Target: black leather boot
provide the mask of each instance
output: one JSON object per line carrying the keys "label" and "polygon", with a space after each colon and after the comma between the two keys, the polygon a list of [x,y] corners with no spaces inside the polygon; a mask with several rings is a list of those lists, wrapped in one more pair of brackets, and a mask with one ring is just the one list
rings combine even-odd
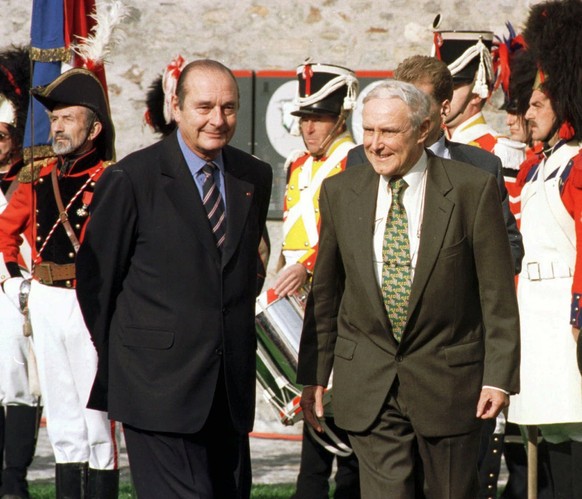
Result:
{"label": "black leather boot", "polygon": [[87,499],[117,499],[119,491],[119,470],[98,470],[89,468],[87,486]]}
{"label": "black leather boot", "polygon": [[33,460],[36,446],[38,425],[43,408],[23,405],[6,406],[4,453],[5,457],[4,468],[2,472],[2,495],[15,496],[28,499],[28,485],[26,480],[27,470]]}
{"label": "black leather boot", "polygon": [[84,462],[77,462],[73,463],[59,463],[55,465],[56,488],[56,499],[86,499],[86,495],[87,475],[88,463]]}

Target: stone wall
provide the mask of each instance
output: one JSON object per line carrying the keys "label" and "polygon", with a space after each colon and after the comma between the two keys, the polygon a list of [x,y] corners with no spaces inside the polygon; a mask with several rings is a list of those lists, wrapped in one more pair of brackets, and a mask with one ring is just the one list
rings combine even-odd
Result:
{"label": "stone wall", "polygon": [[[442,29],[466,29],[491,30],[500,35],[506,34],[504,23],[510,20],[517,28],[524,21],[530,4],[529,0],[419,0],[413,3],[407,0],[297,0],[293,2],[282,0],[123,0],[130,12],[122,27],[126,37],[112,52],[107,68],[112,115],[117,131],[117,159],[134,150],[151,143],[155,138],[143,123],[144,95],[150,83],[163,69],[173,55],[180,53],[188,60],[207,57],[217,59],[234,69],[264,70],[269,69],[292,70],[309,55],[316,61],[341,65],[357,70],[377,70],[392,69],[404,58],[415,53],[429,53],[432,39],[431,26],[437,12],[443,15]],[[13,43],[28,43],[32,1],[3,0],[3,27],[0,31],[0,47]]]}

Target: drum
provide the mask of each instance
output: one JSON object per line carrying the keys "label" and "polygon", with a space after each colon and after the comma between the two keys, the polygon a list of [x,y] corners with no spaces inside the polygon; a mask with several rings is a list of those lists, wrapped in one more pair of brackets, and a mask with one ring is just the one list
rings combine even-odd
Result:
{"label": "drum", "polygon": [[[257,353],[257,378],[263,390],[264,397],[284,425],[292,425],[303,419],[300,403],[302,386],[296,383],[297,360],[303,323],[304,310],[309,288],[303,288],[291,296],[278,297],[271,288],[260,295],[256,301],[256,316],[255,321],[258,344]],[[352,451],[324,424],[324,435],[318,435],[321,444],[331,452],[340,455],[349,455]],[[324,395],[324,407],[327,416],[331,416],[331,400],[332,390],[330,385]]]}

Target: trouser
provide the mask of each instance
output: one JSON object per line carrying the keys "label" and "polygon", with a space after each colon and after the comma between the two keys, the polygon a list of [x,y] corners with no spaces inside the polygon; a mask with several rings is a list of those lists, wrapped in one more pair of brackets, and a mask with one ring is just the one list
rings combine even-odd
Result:
{"label": "trouser", "polygon": [[[508,423],[506,428],[504,444],[504,455],[509,475],[507,483],[500,497],[502,499],[522,499],[527,497],[527,479],[528,473],[526,443],[518,425],[512,423]],[[537,491],[538,495],[538,499],[554,499],[549,464],[549,460],[547,442],[542,439],[538,439],[537,452],[537,460],[538,466],[537,470],[538,482]]]}
{"label": "trouser", "polygon": [[580,464],[582,460],[582,423],[565,423],[561,424],[539,425],[539,429],[547,442],[549,461],[555,499],[582,499],[582,473],[580,473]]}
{"label": "trouser", "polygon": [[[332,471],[334,459],[337,459],[336,464],[335,486],[334,499],[358,499],[360,495],[360,490],[358,466],[358,462],[354,452],[349,456],[337,456],[327,450],[313,438],[312,434],[307,428],[307,423],[304,423],[300,468],[295,491],[293,499],[327,499],[329,495],[329,481]],[[335,425],[333,418],[328,417],[325,424],[348,445],[349,440],[346,433]]]}
{"label": "trouser", "polygon": [[23,315],[13,304],[4,293],[0,293],[0,460],[1,478],[0,495],[14,495],[20,497],[28,497],[28,487],[26,479],[27,470],[33,459],[35,450],[38,423],[42,409],[38,407],[39,397],[32,393],[29,384],[28,372],[31,341],[23,335]]}
{"label": "trouser", "polygon": [[90,468],[98,470],[111,470],[117,468],[118,453],[115,424],[109,421],[106,413],[86,408],[87,402],[97,368],[97,355],[81,313],[74,289],[47,286],[33,280],[29,298],[29,306],[40,384],[47,424],[47,431],[57,463],[88,463]]}
{"label": "trouser", "polygon": [[31,347],[30,340],[23,335],[23,315],[4,293],[0,293],[0,405],[19,405],[34,406],[38,405],[38,397],[31,393],[29,388],[28,369],[29,351]]}
{"label": "trouser", "polygon": [[474,498],[478,496],[478,479],[477,468],[480,434],[479,429],[466,434],[442,437],[426,437],[416,432],[409,418],[408,409],[398,395],[398,384],[394,383],[378,417],[371,427],[362,433],[348,432],[351,445],[358,458],[360,474],[361,493],[366,499],[407,498],[441,499],[445,498],[456,499]]}
{"label": "trouser", "polygon": [[223,374],[218,379],[215,397],[206,422],[199,432],[189,434],[169,433],[148,431],[124,424],[124,432],[133,483],[139,499],[181,499],[185,498],[208,499],[250,499],[252,476],[250,454],[249,435],[237,432],[233,427],[227,402]]}

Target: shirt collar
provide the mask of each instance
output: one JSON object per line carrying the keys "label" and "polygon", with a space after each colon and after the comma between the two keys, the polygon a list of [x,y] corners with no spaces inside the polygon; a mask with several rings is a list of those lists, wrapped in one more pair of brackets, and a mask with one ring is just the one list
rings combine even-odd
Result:
{"label": "shirt collar", "polygon": [[[427,168],[427,154],[424,150],[421,156],[417,162],[406,174],[402,176],[411,191],[415,191],[417,187],[421,185],[423,181],[423,176]],[[381,184],[387,185],[391,177],[382,175],[381,178]]]}
{"label": "shirt collar", "polygon": [[[197,175],[207,162],[207,160],[201,158],[188,147],[183,138],[180,130],[178,127],[177,134],[178,144],[189,168],[192,174],[193,175]],[[211,161],[217,166],[223,175],[224,173],[224,163],[222,149],[218,156]]]}
{"label": "shirt collar", "polygon": [[429,150],[433,152],[436,156],[441,157],[446,157],[447,151],[445,134],[443,133],[435,143],[428,147]]}

